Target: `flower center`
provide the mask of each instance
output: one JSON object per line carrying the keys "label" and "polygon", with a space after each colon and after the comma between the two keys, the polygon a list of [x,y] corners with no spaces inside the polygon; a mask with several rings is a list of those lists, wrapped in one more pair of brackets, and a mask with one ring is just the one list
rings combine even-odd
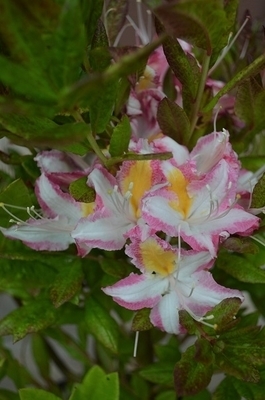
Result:
{"label": "flower center", "polygon": [[137,219],[141,217],[141,200],[144,195],[147,191],[151,189],[152,183],[152,170],[150,161],[137,161],[135,162],[131,162],[127,164],[127,168],[125,165],[125,175],[121,182],[121,191],[124,196],[129,192],[132,194],[129,200],[134,214]]}
{"label": "flower center", "polygon": [[163,276],[167,276],[171,274],[175,271],[176,267],[176,253],[169,249],[165,249],[158,244],[155,239],[151,238],[140,244],[140,250],[142,258],[142,261],[146,270],[151,273],[156,273]]}
{"label": "flower center", "polygon": [[184,219],[188,218],[193,200],[189,195],[187,189],[189,182],[184,176],[180,170],[177,168],[170,172],[167,178],[169,183],[168,190],[173,191],[177,195],[177,199],[169,202],[170,207],[182,215]]}

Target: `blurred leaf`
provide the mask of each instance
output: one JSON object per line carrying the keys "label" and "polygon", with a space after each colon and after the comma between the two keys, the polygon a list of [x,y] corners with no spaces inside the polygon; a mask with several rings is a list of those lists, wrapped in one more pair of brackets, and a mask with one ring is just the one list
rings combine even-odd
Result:
{"label": "blurred leaf", "polygon": [[80,0],[82,13],[85,24],[87,40],[87,44],[90,44],[96,28],[98,20],[102,14],[102,10],[104,2],[104,0],[96,0],[98,1],[90,0]]}
{"label": "blurred leaf", "polygon": [[154,349],[155,347],[155,353],[160,361],[170,361],[174,362],[178,361],[181,357],[181,353],[179,347],[179,343],[173,335],[172,338],[165,344],[155,344]]}
{"label": "blurred leaf", "polygon": [[31,146],[57,147],[57,146],[61,147],[66,144],[73,143],[85,139],[90,130],[90,126],[82,122],[69,123],[62,125],[58,125],[51,120],[45,118],[31,117],[27,117],[11,114],[13,115],[0,115],[0,121],[5,127],[7,129],[14,134],[22,138],[22,145],[24,140],[29,141]]}
{"label": "blurred leaf", "polygon": [[0,55],[0,81],[12,89],[16,93],[25,96],[33,102],[37,102],[46,105],[53,105],[56,101],[56,95],[43,79],[41,75],[38,70],[27,69],[23,66],[16,64]]}
{"label": "blurred leaf", "polygon": [[107,31],[110,43],[111,44],[113,44],[118,34],[124,25],[126,20],[126,15],[128,12],[128,1],[126,0],[110,0],[108,4],[107,10],[106,13],[106,23]]}
{"label": "blurred leaf", "polygon": [[[220,1],[212,0],[206,2],[203,0],[188,0],[177,3],[162,5],[153,11],[163,24],[166,30],[175,37],[183,39],[192,44],[206,50],[208,57],[214,53],[218,54],[222,48],[226,45],[226,41],[229,33],[226,32],[226,15],[222,7],[222,3]],[[217,20],[219,24],[215,24]]]}
{"label": "blurred leaf", "polygon": [[129,119],[125,114],[121,119],[121,121],[116,125],[114,129],[111,137],[109,151],[112,157],[118,156],[122,155],[128,151],[128,148],[131,136],[131,128]]}
{"label": "blurred leaf", "polygon": [[241,400],[241,397],[235,389],[232,383],[232,381],[230,377],[226,377],[219,385],[215,391],[213,395],[212,400]]}
{"label": "blurred leaf", "polygon": [[[243,398],[252,400],[263,400],[264,398],[264,390],[265,383],[264,379],[263,382],[259,382],[258,384],[255,383],[243,382],[235,378],[231,378],[234,387],[240,396],[241,400]],[[263,374],[264,376],[264,371]]]}
{"label": "blurred leaf", "polygon": [[133,319],[132,326],[131,330],[132,329],[134,331],[141,331],[150,330],[153,326],[149,319],[150,309],[146,308],[144,308],[138,311],[137,311]]}
{"label": "blurred leaf", "polygon": [[39,299],[36,302],[36,300],[13,311],[5,317],[0,321],[0,335],[8,335],[12,334],[15,342],[21,339],[29,333],[36,332],[45,328],[52,324],[56,319],[57,315],[57,311],[51,304],[49,300],[43,299]]}
{"label": "blurred leaf", "polygon": [[40,118],[36,116],[34,117],[26,117],[21,115],[11,114],[2,114],[0,117],[0,121],[4,128],[8,130],[14,134],[21,136],[27,139],[31,138],[33,136],[38,136],[42,135],[45,131],[49,130],[54,129],[59,126],[51,120],[47,118]]}
{"label": "blurred leaf", "polygon": [[197,331],[197,324],[196,322],[190,315],[186,310],[179,310],[179,319],[180,325],[184,327],[187,331],[188,333],[192,335],[196,333]]}
{"label": "blurred leaf", "polygon": [[113,353],[117,353],[118,349],[118,345],[119,331],[118,326],[115,320],[110,316],[109,312],[98,303],[93,297],[89,297],[86,303],[85,310],[85,325],[87,329],[102,345]]}
{"label": "blurred leaf", "polygon": [[[200,75],[200,70],[196,62],[191,62],[191,56],[185,53],[177,39],[171,37],[167,37],[163,44],[163,49],[168,63],[177,78],[182,84],[187,92],[189,93],[190,101],[193,102],[196,96]],[[157,19],[156,21],[156,28],[159,34],[164,31],[163,27]],[[173,85],[173,81],[171,84]]]}
{"label": "blurred leaf", "polygon": [[50,289],[50,297],[54,306],[57,308],[67,301],[71,299],[80,289],[82,284],[83,276],[83,272],[81,267],[81,263],[79,259],[75,259],[69,264],[64,263],[60,271],[56,277],[55,280]]}
{"label": "blurred leaf", "polygon": [[53,44],[50,50],[50,58],[49,75],[55,85],[60,89],[75,82],[78,78],[80,71],[80,67],[84,56],[85,48],[85,30],[82,21],[82,17],[80,4],[80,0],[65,0],[60,13],[56,30],[53,36]]}
{"label": "blurred leaf", "polygon": [[261,178],[260,178],[258,182],[255,186],[253,190],[251,206],[251,208],[261,208],[265,206],[265,174],[263,174]]}
{"label": "blurred leaf", "polygon": [[133,374],[131,380],[130,385],[132,389],[134,394],[139,398],[143,398],[145,399],[150,398],[150,394],[151,390],[150,385],[146,380],[137,374]]}
{"label": "blurred leaf", "polygon": [[258,254],[259,250],[258,246],[249,239],[244,237],[230,237],[224,241],[222,245],[225,249],[236,252],[244,254],[245,253]]}
{"label": "blurred leaf", "polygon": [[173,371],[175,363],[169,362],[157,362],[155,363],[148,365],[150,366],[145,367],[139,371],[140,376],[141,376],[147,380],[156,384],[164,384],[168,385],[173,386]]}
{"label": "blurred leaf", "polygon": [[224,10],[226,14],[227,24],[227,32],[232,32],[235,25],[237,21],[236,19],[237,15],[238,7],[239,3],[238,0],[226,0],[224,6]]}
{"label": "blurred leaf", "polygon": [[73,391],[69,399],[70,400],[82,400],[86,399],[93,400],[98,400],[102,399],[107,400],[119,400],[119,384],[118,375],[116,372],[107,374],[98,366],[93,366],[86,375],[81,384],[74,385]]}
{"label": "blurred leaf", "polygon": [[45,391],[41,389],[24,388],[19,390],[20,399],[23,400],[61,400],[60,398],[49,392]]}
{"label": "blurred leaf", "polygon": [[[96,28],[93,36],[91,45],[92,53],[93,55],[93,49],[98,48],[104,48],[107,50],[108,48],[109,45],[108,38],[105,28],[105,27],[101,19],[98,19]],[[106,50],[106,55],[108,55],[107,59],[109,60],[107,62],[104,66],[101,62],[102,60],[98,57],[99,65],[95,63],[91,64],[93,70],[98,71],[103,71],[110,63],[110,55]],[[105,57],[103,57],[103,62],[105,61]],[[93,58],[92,56],[92,60],[93,62]]]}
{"label": "blurred leaf", "polygon": [[11,379],[16,388],[19,388],[34,384],[34,380],[29,372],[25,366],[24,366],[16,359],[14,357],[10,351],[2,347],[0,350],[1,364],[1,371],[5,370],[5,374],[4,375]]}
{"label": "blurred leaf", "polygon": [[[11,205],[16,207],[22,207],[18,208],[6,207],[10,212],[18,218],[22,220],[25,220],[29,218],[27,211],[27,207],[30,207],[32,203],[29,195],[29,191],[21,179],[19,179],[14,181],[6,188],[0,193],[0,203]],[[5,227],[10,226],[9,221],[11,217],[0,205],[0,226]],[[25,207],[25,209],[22,208]]]}
{"label": "blurred leaf", "polygon": [[49,353],[47,347],[47,346],[41,335],[37,334],[33,334],[32,337],[32,341],[31,343],[32,347],[32,351],[35,363],[41,376],[45,379],[49,379],[50,373],[50,364]]}
{"label": "blurred leaf", "polygon": [[124,278],[129,275],[130,272],[132,272],[132,268],[130,264],[125,260],[104,258],[101,258],[99,261],[102,269],[105,273],[113,277],[121,279]]}
{"label": "blurred leaf", "polygon": [[232,89],[251,77],[253,77],[260,71],[264,68],[265,64],[265,55],[262,55],[257,58],[249,65],[244,68],[235,75],[214,97],[204,108],[202,111],[206,113],[212,110],[222,96],[231,91]]}
{"label": "blurred leaf", "polygon": [[236,115],[242,120],[250,127],[254,126],[255,122],[255,99],[258,94],[262,91],[262,87],[258,83],[255,78],[250,78],[245,81],[238,87],[236,96],[235,111]]}
{"label": "blurred leaf", "polygon": [[167,390],[169,391],[164,391],[159,394],[155,397],[155,400],[176,400],[176,392],[171,390]]}
{"label": "blurred leaf", "polygon": [[184,395],[183,400],[212,400],[211,394],[206,390],[204,390],[199,393],[195,395],[191,396],[185,396]]}
{"label": "blurred leaf", "polygon": [[235,321],[235,317],[237,314],[241,305],[241,302],[239,298],[235,297],[233,298],[228,298],[223,300],[210,311],[205,315],[208,316],[213,316],[213,317],[210,321],[210,322],[214,327],[217,332],[227,329],[227,325],[231,324],[232,321]]}
{"label": "blurred leaf", "polygon": [[6,389],[0,389],[0,400],[19,400],[19,395],[16,393],[10,391]]}
{"label": "blurred leaf", "polygon": [[255,265],[249,261],[245,258],[241,256],[229,253],[230,254],[223,254],[218,258],[216,263],[218,267],[242,282],[255,283],[265,283],[265,271],[258,266]]}
{"label": "blurred leaf", "polygon": [[[101,92],[105,90],[105,85],[106,87],[109,83],[111,87],[110,93],[115,83],[118,85],[119,78],[125,77],[139,70],[139,64],[147,61],[148,56],[162,43],[166,36],[162,35],[151,43],[136,51],[122,57],[118,63],[111,64],[103,73],[96,73],[88,75],[64,92],[64,97],[62,100],[62,106],[73,107],[78,102],[84,99],[91,99],[91,103],[94,96],[99,96],[99,87],[101,88]],[[102,48],[99,48],[98,53],[102,52]],[[94,49],[92,55],[96,54]]]}
{"label": "blurred leaf", "polygon": [[87,185],[87,176],[84,176],[70,183],[69,190],[69,192],[73,198],[77,201],[87,203],[91,203],[95,200],[96,194],[95,195],[95,190]]}
{"label": "blurred leaf", "polygon": [[[83,349],[78,340],[74,340],[71,335],[70,335],[60,328],[56,327],[54,328],[50,327],[45,330],[45,335],[53,339],[58,347],[62,347],[72,358],[82,363],[87,367],[91,367],[91,363],[85,347],[85,345]],[[79,322],[83,320],[84,316],[83,309],[79,315]]]}
{"label": "blurred leaf", "polygon": [[[180,361],[178,361],[175,367],[174,372],[174,377],[175,387],[177,392],[179,396],[188,395],[193,395],[198,393],[202,390],[207,387],[210,382],[213,372],[213,365],[214,357],[211,348],[210,344],[204,339],[198,339],[195,345],[188,348],[183,354]],[[200,356],[196,357],[196,355],[200,354]]]}
{"label": "blurred leaf", "polygon": [[188,143],[190,136],[190,124],[187,116],[184,110],[171,100],[165,98],[160,101],[158,108],[157,115],[157,119],[160,127],[163,133],[164,134],[172,138],[180,144]]}

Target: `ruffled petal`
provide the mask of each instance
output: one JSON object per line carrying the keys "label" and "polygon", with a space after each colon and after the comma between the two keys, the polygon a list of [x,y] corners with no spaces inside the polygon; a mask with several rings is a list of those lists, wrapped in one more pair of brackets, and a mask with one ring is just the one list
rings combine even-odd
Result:
{"label": "ruffled petal", "polygon": [[51,181],[46,174],[42,174],[39,178],[36,183],[35,190],[38,201],[47,216],[53,218],[57,216],[67,216],[71,220],[76,223],[81,218],[86,215],[85,208],[82,203],[76,202],[69,194],[62,191],[59,186]]}

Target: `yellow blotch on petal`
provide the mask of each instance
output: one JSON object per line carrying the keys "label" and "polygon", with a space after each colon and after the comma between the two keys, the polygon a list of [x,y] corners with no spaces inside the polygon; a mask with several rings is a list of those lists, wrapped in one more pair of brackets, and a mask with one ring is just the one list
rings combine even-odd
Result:
{"label": "yellow blotch on petal", "polygon": [[144,73],[140,78],[136,86],[136,90],[138,93],[144,90],[145,90],[157,87],[156,86],[153,82],[154,76],[155,78],[155,73],[153,69],[151,67],[147,66],[145,67]]}
{"label": "yellow blotch on petal", "polygon": [[148,239],[148,240],[140,244],[140,249],[144,266],[148,272],[154,272],[163,276],[166,276],[170,274],[175,271],[176,265],[176,255],[173,251],[164,249],[157,243],[155,239]]}
{"label": "yellow blotch on petal", "polygon": [[171,207],[178,212],[181,213],[184,218],[187,218],[189,214],[193,199],[188,195],[187,188],[189,182],[184,176],[180,170],[176,168],[172,171],[170,173],[168,177],[167,177],[170,184],[170,185],[167,190],[173,191],[177,196],[177,200],[171,201],[169,203],[170,207]]}
{"label": "yellow blotch on petal", "polygon": [[132,163],[127,176],[123,180],[121,184],[121,189],[124,196],[129,190],[132,194],[130,200],[136,218],[141,217],[140,202],[145,193],[151,188],[152,184],[152,170],[150,161],[136,161]]}
{"label": "yellow blotch on petal", "polygon": [[90,202],[92,203],[82,203],[82,212],[84,217],[86,217],[91,214],[94,210],[95,204],[95,202]]}

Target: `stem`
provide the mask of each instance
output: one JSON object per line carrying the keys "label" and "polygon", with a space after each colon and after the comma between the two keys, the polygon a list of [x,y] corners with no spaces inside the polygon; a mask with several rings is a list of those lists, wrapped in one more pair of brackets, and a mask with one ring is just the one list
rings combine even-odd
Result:
{"label": "stem", "polygon": [[[103,153],[99,147],[91,131],[89,131],[87,137],[87,139],[90,145],[94,151],[95,153],[101,161],[104,166],[106,166],[108,160]],[[85,122],[81,115],[78,111],[72,111],[72,114],[74,118],[77,122],[80,122],[85,123]]]}
{"label": "stem", "polygon": [[202,65],[201,76],[201,77],[197,92],[195,104],[194,104],[191,116],[191,120],[190,125],[191,123],[190,132],[190,142],[198,120],[198,115],[201,104],[202,97],[204,92],[205,85],[208,74],[209,66],[211,57],[209,56],[205,53]]}

